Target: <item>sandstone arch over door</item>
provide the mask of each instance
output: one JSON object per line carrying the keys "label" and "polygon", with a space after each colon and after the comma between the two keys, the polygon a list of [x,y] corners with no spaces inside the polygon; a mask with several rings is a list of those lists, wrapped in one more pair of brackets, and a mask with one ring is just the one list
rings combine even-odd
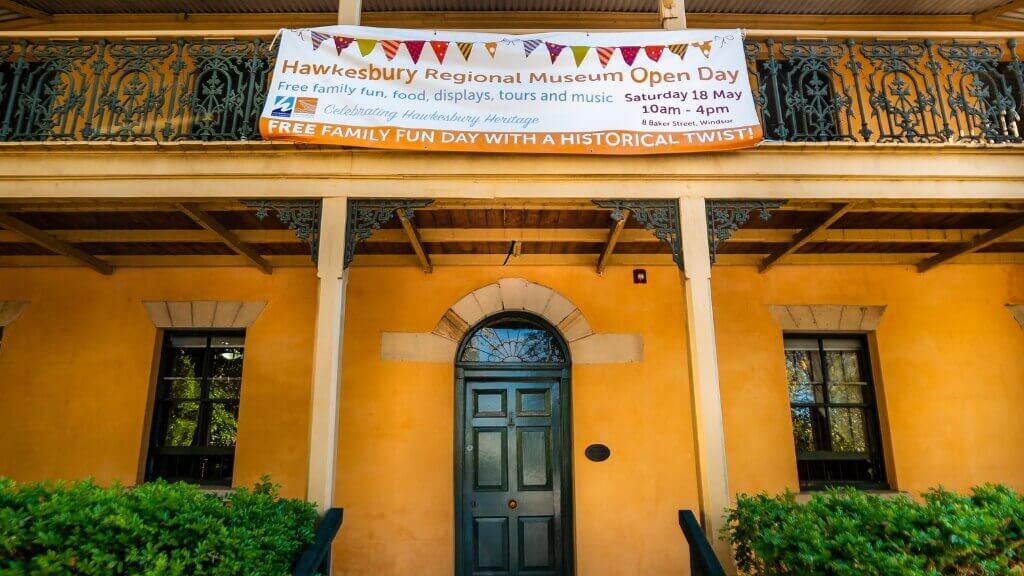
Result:
{"label": "sandstone arch over door", "polygon": [[447,309],[431,332],[383,332],[382,337],[381,356],[384,360],[453,363],[458,344],[469,328],[485,318],[499,313],[515,311],[533,313],[549,322],[568,343],[574,364],[631,363],[641,362],[643,357],[643,343],[641,334],[595,333],[582,311],[566,297],[552,288],[521,278],[504,278],[466,294]]}

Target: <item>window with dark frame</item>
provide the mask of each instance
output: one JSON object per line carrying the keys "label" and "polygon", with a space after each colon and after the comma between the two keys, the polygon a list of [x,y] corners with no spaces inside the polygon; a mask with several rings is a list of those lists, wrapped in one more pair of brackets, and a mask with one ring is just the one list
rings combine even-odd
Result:
{"label": "window with dark frame", "polygon": [[871,369],[865,338],[856,336],[804,335],[786,335],[784,342],[789,395],[800,486],[802,491],[845,485],[874,489],[888,488],[882,455],[875,393],[871,378]]}
{"label": "window with dark frame", "polygon": [[232,480],[244,349],[244,331],[224,332],[168,332],[164,335],[146,474],[146,481],[161,478],[170,481],[182,481],[214,486],[230,486]]}

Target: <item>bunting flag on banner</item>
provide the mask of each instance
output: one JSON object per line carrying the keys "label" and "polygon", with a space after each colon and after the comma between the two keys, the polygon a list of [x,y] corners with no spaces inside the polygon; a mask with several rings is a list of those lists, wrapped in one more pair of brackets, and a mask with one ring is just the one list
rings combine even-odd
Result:
{"label": "bunting flag on banner", "polygon": [[687,51],[688,45],[686,44],[674,44],[667,46],[670,52],[677,55],[682,61]]}
{"label": "bunting flag on banner", "polygon": [[443,64],[450,42],[446,41],[431,41],[430,44],[433,51],[438,60],[439,64]]}
{"label": "bunting flag on banner", "polygon": [[415,41],[411,40],[406,40],[404,43],[409,54],[414,64],[417,63],[422,53],[423,48],[425,44],[425,41],[419,40]]}
{"label": "bunting flag on banner", "polygon": [[[613,46],[595,47],[578,45],[569,46],[539,39],[521,40],[527,59],[543,42],[546,46],[553,65],[564,49],[568,46],[573,54],[576,66],[580,67],[592,48],[597,52],[598,60],[602,67],[606,67],[617,48],[627,66],[633,66],[641,48],[651,62],[659,62],[666,48],[682,60],[691,46],[699,49],[706,58],[710,58],[714,44],[713,40],[663,45],[631,46]],[[335,36],[315,30],[302,29],[295,31],[302,40],[312,45],[315,52],[326,40],[331,39],[339,55],[355,42],[358,46],[360,54],[364,57],[370,56],[378,43],[382,45],[386,56],[389,61],[395,58],[402,44],[404,43],[413,63],[418,63],[427,40],[382,40]],[[455,42],[464,59],[468,60],[476,44],[483,44],[492,59],[496,56],[497,42]],[[439,63],[443,65],[451,41],[432,40],[429,44]],[[511,45],[516,41],[506,41]]]}
{"label": "bunting flag on banner", "polygon": [[324,33],[312,30],[310,32],[310,40],[313,47],[314,51],[318,50],[325,40],[326,41],[329,37],[329,35]]}
{"label": "bunting flag on banner", "polygon": [[541,44],[541,40],[535,39],[528,40],[524,40],[523,45],[526,58],[529,57],[536,48]]}
{"label": "bunting flag on banner", "polygon": [[640,48],[639,46],[624,46],[619,48],[623,59],[627,65],[632,66],[639,52]]}
{"label": "bunting flag on banner", "polygon": [[557,44],[545,41],[546,46],[550,56],[552,64],[555,62],[562,51],[565,47],[565,45]]}
{"label": "bunting flag on banner", "polygon": [[665,46],[657,45],[654,45],[645,47],[645,52],[648,58],[654,62],[658,62],[664,50]]}
{"label": "bunting flag on banner", "polygon": [[586,56],[590,50],[590,46],[572,46],[571,48],[577,67],[579,67]]}
{"label": "bunting flag on banner", "polygon": [[387,58],[390,62],[397,54],[399,48],[402,42],[395,40],[382,40],[380,42],[383,48],[385,54]]}
{"label": "bunting flag on banner", "polygon": [[350,46],[354,40],[353,38],[343,37],[337,36],[333,36],[333,40],[338,54],[340,55],[342,51]]}
{"label": "bunting flag on banner", "polygon": [[374,49],[378,41],[371,39],[357,39],[356,41],[358,45],[360,53],[364,57],[368,56]]}

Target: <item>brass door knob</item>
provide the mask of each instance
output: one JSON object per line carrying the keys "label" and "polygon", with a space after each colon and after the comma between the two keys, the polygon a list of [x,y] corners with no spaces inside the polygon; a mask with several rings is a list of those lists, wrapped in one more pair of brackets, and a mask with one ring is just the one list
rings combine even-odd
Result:
{"label": "brass door knob", "polygon": [[508,508],[512,509],[516,509],[518,505],[517,501],[514,499],[510,499],[508,502]]}

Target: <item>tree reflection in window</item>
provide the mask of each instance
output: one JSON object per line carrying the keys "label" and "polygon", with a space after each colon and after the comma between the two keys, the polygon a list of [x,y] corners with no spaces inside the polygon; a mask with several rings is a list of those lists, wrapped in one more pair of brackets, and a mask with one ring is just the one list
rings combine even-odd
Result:
{"label": "tree reflection in window", "polygon": [[480,363],[566,363],[566,356],[557,337],[547,328],[523,319],[513,318],[501,318],[480,328],[470,337],[463,350],[461,357],[461,362]]}

